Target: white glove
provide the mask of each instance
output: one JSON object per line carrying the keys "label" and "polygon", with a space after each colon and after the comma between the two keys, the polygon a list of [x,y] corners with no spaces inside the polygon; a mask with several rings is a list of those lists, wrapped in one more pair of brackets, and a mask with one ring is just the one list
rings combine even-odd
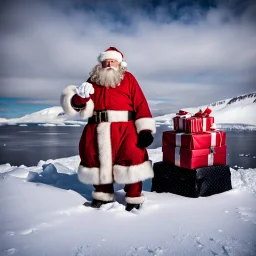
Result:
{"label": "white glove", "polygon": [[91,96],[89,95],[94,93],[94,89],[91,83],[85,82],[83,83],[79,86],[76,87],[76,92],[79,96],[83,98],[87,98]]}

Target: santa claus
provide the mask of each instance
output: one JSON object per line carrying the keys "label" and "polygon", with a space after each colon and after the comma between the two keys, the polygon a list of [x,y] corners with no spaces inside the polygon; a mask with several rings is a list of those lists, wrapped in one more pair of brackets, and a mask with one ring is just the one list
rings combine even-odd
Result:
{"label": "santa claus", "polygon": [[78,171],[78,177],[81,182],[87,184],[94,184],[95,190],[92,194],[93,200],[91,204],[92,207],[98,208],[103,204],[109,203],[114,201],[114,192],[113,183],[125,184],[124,190],[126,193],[125,197],[126,203],[126,210],[129,211],[134,208],[139,209],[144,200],[142,193],[142,181],[153,177],[153,170],[146,149],[153,141],[152,133],[156,131],[154,118],[153,119],[145,97],[136,79],[126,68],[127,64],[123,59],[123,54],[116,47],[111,47],[99,54],[98,60],[99,62],[93,69],[88,80],[79,86],[72,85],[65,88],[62,94],[61,101],[62,106],[66,114],[72,115],[76,115],[78,111],[83,119],[88,119],[88,123],[85,127],[79,143],[79,152],[81,160]]}

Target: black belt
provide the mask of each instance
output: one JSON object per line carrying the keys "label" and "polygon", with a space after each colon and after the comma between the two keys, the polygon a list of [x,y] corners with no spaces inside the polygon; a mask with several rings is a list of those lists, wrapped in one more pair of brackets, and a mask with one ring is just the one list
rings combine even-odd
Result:
{"label": "black belt", "polygon": [[[94,111],[94,115],[92,117],[88,118],[88,124],[97,124],[103,122],[109,122],[108,117],[108,115],[107,110],[104,110],[100,111]],[[128,113],[128,117],[127,121],[131,120],[135,120],[135,112],[131,111],[127,111]]]}

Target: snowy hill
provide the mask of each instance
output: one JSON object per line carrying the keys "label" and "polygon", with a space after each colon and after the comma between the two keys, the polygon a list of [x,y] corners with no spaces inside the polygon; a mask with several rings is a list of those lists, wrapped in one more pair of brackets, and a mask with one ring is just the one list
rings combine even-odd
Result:
{"label": "snowy hill", "polygon": [[[212,111],[211,116],[214,116],[216,124],[243,124],[256,125],[256,92],[255,92],[224,100],[194,108],[182,108],[191,113],[196,113],[200,109],[204,109],[208,106]],[[163,116],[155,117],[156,121],[162,121],[171,120],[175,116],[175,112],[171,114],[168,114]]]}
{"label": "snowy hill", "polygon": [[[143,185],[144,195],[146,199],[140,210],[125,211],[125,207],[123,186],[116,187],[115,193],[116,203],[104,205],[98,210],[82,206],[84,202],[91,199],[92,186],[82,184],[77,180],[76,170],[80,160],[78,155],[72,157],[45,161],[40,161],[37,166],[32,167],[20,166],[0,165],[0,185],[1,189],[0,198],[0,235],[1,239],[0,248],[0,255],[16,255],[25,256],[29,255],[46,256],[84,256],[89,255],[110,256],[144,256],[153,255],[157,256],[186,255],[192,256],[201,255],[243,255],[254,256],[256,251],[256,242],[255,238],[256,226],[256,169],[246,169],[231,170],[232,190],[208,197],[188,198],[169,193],[160,193],[150,192],[150,182],[146,181]],[[160,161],[162,157],[161,148],[148,150],[150,159],[154,162]]]}
{"label": "snowy hill", "polygon": [[[231,124],[241,124],[256,125],[256,92],[247,94],[236,97],[219,101],[218,102],[209,104],[208,106],[213,110],[212,114],[215,118],[215,123],[220,124],[220,123]],[[16,124],[17,123],[49,123],[54,124],[73,123],[81,123],[81,119],[79,122],[79,114],[75,117],[70,117],[64,114],[62,107],[56,106],[39,111],[32,114],[26,115],[20,118],[10,119],[0,118],[0,123]],[[171,113],[166,115],[155,117],[155,121],[162,121],[168,124],[171,124],[172,117],[175,116],[175,113]],[[185,108],[183,109],[193,113],[197,112],[200,108],[205,108],[208,105],[193,108]],[[157,101],[149,101],[149,105],[151,106],[155,105]]]}
{"label": "snowy hill", "polygon": [[2,121],[0,117],[0,122],[16,123],[58,123],[67,120],[67,116],[64,115],[62,107],[58,106],[54,106],[54,107],[44,109],[40,111],[30,114],[24,116],[20,118],[4,119]]}

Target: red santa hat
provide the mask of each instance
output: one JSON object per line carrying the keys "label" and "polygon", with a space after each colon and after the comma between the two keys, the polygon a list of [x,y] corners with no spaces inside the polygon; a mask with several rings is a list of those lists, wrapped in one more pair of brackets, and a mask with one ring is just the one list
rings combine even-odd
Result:
{"label": "red santa hat", "polygon": [[98,61],[101,62],[105,60],[106,59],[114,59],[118,61],[119,64],[120,62],[122,67],[127,67],[127,63],[124,61],[123,60],[124,56],[123,56],[122,52],[120,52],[117,48],[113,47],[110,47],[107,49],[103,52],[102,51],[98,57]]}

